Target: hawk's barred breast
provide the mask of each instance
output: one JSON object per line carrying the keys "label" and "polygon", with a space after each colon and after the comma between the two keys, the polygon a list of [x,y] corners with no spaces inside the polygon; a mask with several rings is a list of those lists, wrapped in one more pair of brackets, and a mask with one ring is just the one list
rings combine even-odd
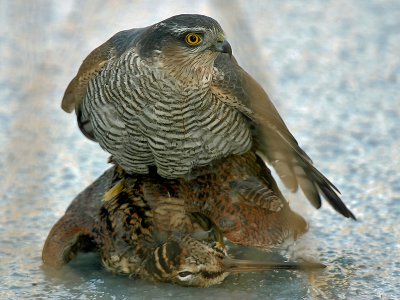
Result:
{"label": "hawk's barred breast", "polygon": [[88,92],[82,106],[82,116],[90,115],[95,137],[101,146],[113,155],[113,159],[129,173],[148,173],[148,165],[155,165],[159,174],[167,178],[175,178],[188,174],[194,167],[206,165],[215,160],[233,154],[240,154],[250,150],[252,143],[251,130],[239,111],[219,100],[212,93],[210,87],[212,76],[206,75],[202,80],[194,82],[186,81],[186,86],[176,86],[183,83],[174,81],[168,74],[142,60],[135,52],[131,51],[123,55],[117,60],[111,62],[94,78],[89,83]]}

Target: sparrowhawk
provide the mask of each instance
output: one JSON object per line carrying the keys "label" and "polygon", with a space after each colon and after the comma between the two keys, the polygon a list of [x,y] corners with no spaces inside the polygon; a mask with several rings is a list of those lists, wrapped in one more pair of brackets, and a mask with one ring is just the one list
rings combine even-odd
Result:
{"label": "sparrowhawk", "polygon": [[232,54],[232,50],[220,25],[212,18],[201,15],[177,15],[148,27],[121,31],[90,53],[67,88],[62,103],[62,108],[68,112],[76,111],[79,127],[86,136],[100,144],[127,173],[148,173],[148,166],[155,165],[159,174],[166,178],[176,178],[189,174],[193,168],[210,164],[215,160],[233,154],[241,154],[251,149],[257,152],[274,167],[286,187],[295,192],[299,185],[306,196],[316,208],[321,207],[321,193],[335,209],[346,217],[355,218],[339,197],[337,188],[322,174],[316,169],[307,154],[301,149],[262,87],[245,71],[239,66]]}

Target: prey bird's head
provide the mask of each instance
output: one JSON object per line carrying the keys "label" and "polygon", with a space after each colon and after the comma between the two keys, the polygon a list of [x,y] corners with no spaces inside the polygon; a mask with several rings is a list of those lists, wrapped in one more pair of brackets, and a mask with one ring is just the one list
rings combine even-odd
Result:
{"label": "prey bird's head", "polygon": [[224,248],[208,242],[195,239],[188,235],[181,238],[171,239],[161,245],[152,253],[147,258],[144,265],[144,278],[154,281],[169,282],[184,286],[188,286],[207,287],[211,285],[221,283],[229,273],[224,270],[224,265],[223,261],[226,256],[226,252]]}
{"label": "prey bird's head", "polygon": [[237,259],[233,259],[227,255],[226,249],[217,242],[210,242],[194,239],[191,235],[187,235],[182,238],[169,240],[160,246],[145,259],[143,277],[146,279],[158,282],[169,282],[184,286],[201,287],[208,287],[222,282],[228,275],[233,273],[256,272],[275,269],[316,269],[326,267],[318,263],[297,263],[285,262],[281,263],[269,262],[261,262]]}
{"label": "prey bird's head", "polygon": [[209,17],[201,15],[193,15],[186,14],[174,16],[149,27],[142,33],[138,46],[141,57],[146,58],[152,58],[157,57],[161,58],[161,62],[165,67],[176,68],[188,68],[192,70],[199,68],[212,68],[215,59],[221,53],[226,53],[232,56],[232,50],[230,44],[226,41],[224,32],[218,22]]}

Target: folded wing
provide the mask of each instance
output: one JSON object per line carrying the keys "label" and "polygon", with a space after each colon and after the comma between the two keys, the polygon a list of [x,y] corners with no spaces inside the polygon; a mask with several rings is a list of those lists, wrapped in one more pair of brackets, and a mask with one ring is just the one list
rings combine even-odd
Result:
{"label": "folded wing", "polygon": [[64,94],[61,105],[62,109],[70,114],[74,109],[76,112],[78,125],[83,134],[88,138],[95,141],[92,124],[89,119],[81,114],[81,106],[83,101],[86,96],[88,86],[90,81],[98,75],[108,62],[119,57],[130,47],[134,46],[139,35],[143,32],[143,28],[135,29],[122,31],[116,34],[104,43],[92,51],[85,59],[82,63],[76,75],[69,84]]}
{"label": "folded wing", "polygon": [[239,66],[234,58],[227,55],[220,55],[215,62],[215,67],[218,73],[212,87],[219,93],[224,93],[225,97],[221,100],[241,111],[248,120],[253,131],[254,147],[257,152],[272,165],[287,188],[294,192],[300,187],[305,195],[314,207],[318,208],[322,205],[320,195],[324,196],[333,208],[345,217],[355,219],[352,213],[340,199],[338,189],[320,172],[314,166],[312,161],[300,147],[294,137],[290,132],[263,88],[247,73]]}

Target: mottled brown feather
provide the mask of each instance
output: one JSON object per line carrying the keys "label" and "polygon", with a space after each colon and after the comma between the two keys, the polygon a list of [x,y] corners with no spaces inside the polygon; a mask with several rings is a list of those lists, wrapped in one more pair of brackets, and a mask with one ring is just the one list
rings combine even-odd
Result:
{"label": "mottled brown feather", "polygon": [[70,261],[78,252],[84,250],[85,246],[90,245],[93,241],[95,237],[93,230],[98,219],[98,215],[102,202],[103,197],[105,193],[110,187],[112,183],[114,174],[114,168],[107,171],[75,198],[68,208],[65,214],[52,228],[46,240],[42,253],[42,258],[44,263],[55,268],[59,268]]}
{"label": "mottled brown feather", "polygon": [[303,218],[291,210],[287,202],[279,190],[276,183],[264,162],[252,152],[241,155],[232,155],[225,159],[217,162],[210,167],[202,168],[202,175],[181,184],[187,204],[188,211],[202,213],[214,223],[228,240],[236,244],[250,246],[255,246],[267,249],[280,244],[288,238],[295,238],[306,232],[308,225]]}

